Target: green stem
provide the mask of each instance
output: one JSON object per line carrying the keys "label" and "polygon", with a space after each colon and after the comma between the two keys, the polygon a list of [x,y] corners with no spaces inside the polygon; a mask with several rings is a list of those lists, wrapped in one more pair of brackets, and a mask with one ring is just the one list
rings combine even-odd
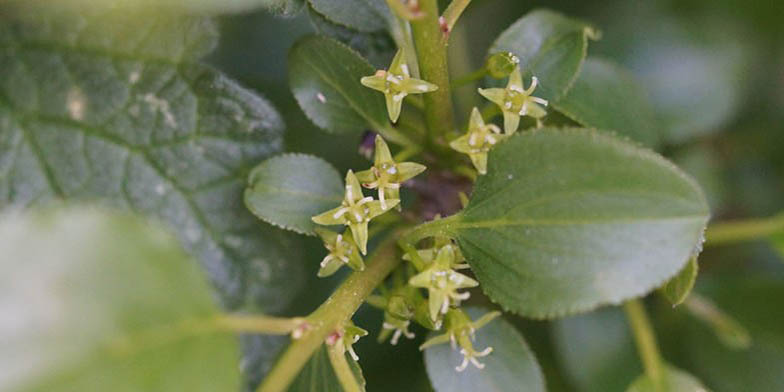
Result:
{"label": "green stem", "polygon": [[340,340],[328,348],[328,353],[330,361],[344,392],[360,392],[363,390],[358,383],[356,378],[347,361],[345,355],[345,347],[343,342]]}
{"label": "green stem", "polygon": [[409,244],[413,246],[423,239],[436,236],[454,237],[455,233],[455,227],[462,217],[461,213],[457,213],[448,217],[434,220],[421,224],[415,227],[401,238],[399,243],[404,244]]}
{"label": "green stem", "polygon": [[293,341],[279,358],[258,389],[259,392],[281,392],[285,391],[315,351],[323,344],[326,337],[350,319],[365,299],[386,277],[402,261],[397,255],[395,238],[400,234],[396,232],[383,242],[371,256],[364,271],[352,273],[319,308],[307,318],[310,328],[301,338]]}
{"label": "green stem", "polygon": [[444,20],[448,28],[448,31],[451,32],[455,24],[465,9],[469,4],[472,0],[452,0],[449,5],[444,12],[443,15]]}
{"label": "green stem", "polygon": [[469,83],[482,79],[487,73],[485,66],[481,68],[476,70],[468,74],[463,76],[456,79],[452,82],[452,87],[457,88],[461,87]]}
{"label": "green stem", "polygon": [[420,7],[424,14],[422,18],[411,22],[413,37],[418,56],[421,78],[438,86],[438,90],[423,95],[425,110],[425,117],[429,132],[428,141],[435,150],[444,150],[441,138],[454,129],[454,118],[447,62],[447,41],[440,29],[438,20],[439,16],[437,0],[420,0]]}
{"label": "green stem", "polygon": [[710,226],[706,232],[706,246],[722,245],[764,238],[777,233],[784,233],[784,214],[779,214],[769,218],[765,218],[725,222],[718,223]]}
{"label": "green stem", "polygon": [[285,335],[290,333],[305,322],[305,318],[284,318],[256,315],[233,315],[230,314],[221,316],[216,319],[216,326],[221,329],[235,332]]}
{"label": "green stem", "polygon": [[663,366],[653,330],[644,308],[640,300],[632,300],[624,303],[624,309],[633,332],[635,341],[643,364],[645,373],[652,382],[657,391],[661,391],[663,387]]}

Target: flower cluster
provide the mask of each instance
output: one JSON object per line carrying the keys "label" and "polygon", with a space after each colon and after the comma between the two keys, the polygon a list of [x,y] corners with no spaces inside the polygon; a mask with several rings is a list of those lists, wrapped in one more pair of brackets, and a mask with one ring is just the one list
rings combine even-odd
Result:
{"label": "flower cluster", "polygon": [[[375,162],[371,168],[356,174],[350,169],[345,176],[345,194],[341,205],[311,218],[312,222],[322,225],[343,225],[348,227],[341,235],[329,230],[321,229],[316,230],[329,253],[322,261],[318,276],[322,277],[332,275],[344,264],[355,270],[364,270],[364,263],[361,255],[367,255],[368,225],[371,220],[395,207],[400,203],[399,190],[401,183],[425,171],[425,166],[411,162],[395,162],[385,141],[380,136],[376,136]],[[379,200],[364,196],[360,182],[361,177],[365,188],[378,189]]]}

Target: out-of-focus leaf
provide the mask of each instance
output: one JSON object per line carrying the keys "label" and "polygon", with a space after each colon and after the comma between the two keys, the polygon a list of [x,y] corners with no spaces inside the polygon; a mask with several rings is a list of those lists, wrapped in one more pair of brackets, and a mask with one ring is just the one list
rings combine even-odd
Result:
{"label": "out-of-focus leaf", "polygon": [[598,37],[597,33],[588,23],[572,19],[550,10],[540,9],[530,12],[514,23],[499,36],[489,50],[488,55],[502,51],[512,51],[520,60],[519,65],[524,74],[526,86],[531,76],[536,76],[542,82],[535,95],[551,100],[558,100],[569,90],[576,79],[587,53],[588,39]]}
{"label": "out-of-focus leaf", "polygon": [[662,134],[664,141],[671,143],[684,143],[702,135],[721,130],[722,126],[731,121],[743,105],[744,86],[752,72],[747,68],[752,50],[746,33],[731,19],[684,16],[676,17],[656,9],[663,3],[651,2],[619,2],[615,7],[602,11],[606,15],[612,15],[611,21],[602,25],[605,29],[604,39],[598,44],[599,50],[619,60],[639,76],[651,95],[651,100],[664,123]]}
{"label": "out-of-focus leaf", "polygon": [[308,15],[312,25],[318,33],[334,38],[354,49],[367,59],[372,64],[379,69],[386,68],[392,59],[397,50],[397,46],[388,31],[362,32],[341,25],[333,22],[313,9],[310,5],[308,8]]}
{"label": "out-of-focus leaf", "polygon": [[133,12],[138,10],[161,9],[166,12],[221,14],[245,12],[260,8],[279,15],[290,16],[295,14],[303,8],[304,0],[60,0],[55,4],[47,0],[28,0],[27,3],[46,7],[56,6],[61,7],[68,7],[74,9],[101,9],[105,10],[120,9]]}
{"label": "out-of-focus leaf", "polygon": [[344,190],[340,174],[327,162],[317,157],[303,154],[285,154],[265,160],[250,173],[248,187],[245,192],[245,203],[254,214],[266,222],[297,233],[314,235],[315,225],[310,218],[341,204]]}
{"label": "out-of-focus leaf", "polygon": [[608,308],[585,314],[558,320],[553,324],[553,335],[558,356],[565,371],[565,375],[577,391],[590,392],[623,391],[642,370],[640,366],[632,335],[622,311],[617,308]]}
{"label": "out-of-focus leaf", "polygon": [[244,207],[241,199],[249,169],[281,148],[283,123],[275,109],[266,101],[212,69],[197,63],[216,43],[217,30],[209,18],[85,9],[78,12],[16,9],[4,5],[0,27],[0,193],[0,207],[24,207],[58,199],[95,200],[160,218],[174,229],[186,250],[201,261],[226,307],[261,307],[268,311],[280,310],[299,286],[297,252],[290,237],[277,230],[261,225]]}
{"label": "out-of-focus leaf", "polygon": [[696,251],[709,215],[707,204],[697,184],[671,163],[653,152],[600,132],[576,128],[545,128],[515,135],[490,150],[487,175],[479,177],[469,204],[461,213],[449,218],[445,226],[456,238],[484,291],[492,299],[508,310],[534,318],[556,317],[588,310],[603,304],[613,304],[645,294],[676,274]]}
{"label": "out-of-focus leaf", "polygon": [[688,296],[695,284],[699,269],[697,260],[697,256],[693,256],[686,265],[675,277],[671,279],[662,287],[661,292],[670,303],[674,306],[681,304]]}
{"label": "out-of-focus leaf", "polygon": [[300,106],[308,117],[321,128],[334,133],[353,132],[358,133],[368,128],[377,129],[386,128],[388,123],[383,95],[362,85],[359,80],[365,76],[373,75],[375,71],[371,65],[354,51],[343,44],[329,38],[318,36],[310,36],[299,40],[289,52],[289,78],[291,89]]}
{"label": "out-of-focus leaf", "polygon": [[664,366],[663,383],[659,388],[646,374],[641,376],[630,385],[626,392],[708,392],[708,389],[695,377],[679,369],[669,366]]}
{"label": "out-of-focus leaf", "polygon": [[387,29],[389,21],[392,16],[385,0],[308,0],[311,7],[320,14],[334,23],[362,32],[373,32]]}
{"label": "out-of-focus leaf", "polygon": [[712,212],[720,214],[729,198],[729,191],[726,177],[727,177],[722,159],[717,152],[709,146],[698,144],[693,144],[681,149],[670,158],[683,170],[694,177],[704,191]]}
{"label": "out-of-focus leaf", "polygon": [[[289,388],[288,392],[310,392],[314,391],[323,392],[344,392],[330,361],[326,346],[323,346],[317,351],[313,355]],[[365,386],[365,381],[358,363],[345,353],[348,362],[360,386]]]}
{"label": "out-of-focus leaf", "polygon": [[712,300],[719,309],[735,319],[749,331],[751,338],[751,346],[747,349],[740,349],[725,344],[703,323],[690,321],[680,328],[683,338],[680,344],[683,350],[684,360],[693,366],[692,370],[716,392],[753,391],[784,391],[784,350],[784,314],[779,299],[784,298],[784,280],[769,274],[764,275],[752,273],[743,275],[737,274],[701,279],[698,288],[700,293]]}
{"label": "out-of-focus leaf", "polygon": [[[432,385],[437,392],[471,392],[475,391],[492,392],[519,391],[546,391],[543,375],[534,354],[529,348],[522,335],[508,322],[502,318],[498,318],[476,331],[475,347],[479,350],[492,346],[493,350],[488,356],[479,359],[485,365],[485,369],[478,369],[470,364],[463,372],[458,372],[454,369],[464,360],[458,349],[454,349],[448,344],[442,344],[430,347],[425,350],[425,363]],[[481,316],[487,311],[479,308],[468,308],[467,312],[473,321]],[[443,331],[431,332],[430,337],[436,336]]]}
{"label": "out-of-focus leaf", "polygon": [[659,125],[647,96],[646,91],[636,78],[627,71],[614,63],[603,59],[587,58],[576,81],[566,96],[552,104],[554,108],[583,126],[614,131],[621,135],[627,136],[647,146],[655,147],[659,141]]}
{"label": "out-of-focus leaf", "polygon": [[118,391],[237,391],[240,383],[237,361],[239,356],[236,338],[230,333],[220,331],[215,322],[218,310],[212,298],[209,286],[198,266],[185,255],[175,239],[156,227],[131,216],[83,208],[70,208],[65,210],[6,215],[0,223],[0,267],[3,273],[0,279],[0,336],[0,389],[7,391],[104,391],[108,388]]}

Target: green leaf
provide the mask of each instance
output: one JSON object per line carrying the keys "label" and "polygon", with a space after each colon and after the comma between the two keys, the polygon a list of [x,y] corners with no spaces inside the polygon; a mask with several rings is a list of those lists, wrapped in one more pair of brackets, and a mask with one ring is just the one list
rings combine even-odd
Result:
{"label": "green leaf", "polygon": [[[455,367],[461,364],[463,358],[457,349],[453,349],[448,343],[429,347],[425,351],[425,365],[433,387],[438,392],[457,392],[468,391],[499,392],[523,390],[528,391],[545,391],[545,382],[539,365],[534,354],[529,348],[523,336],[508,322],[502,318],[498,318],[476,331],[474,346],[479,350],[493,346],[493,351],[487,356],[479,359],[485,364],[485,369],[478,369],[471,365],[462,372],[456,372]],[[478,318],[487,311],[479,308],[468,308],[467,312],[473,321]],[[430,333],[429,339],[441,333],[437,331]]]}
{"label": "green leaf", "polygon": [[[344,392],[330,361],[326,346],[322,345],[320,349],[313,354],[300,373],[290,386],[287,392],[309,392],[313,391],[326,392]],[[358,363],[351,358],[348,354],[344,354],[359,384],[364,390],[365,382],[364,377]]]}
{"label": "green leaf", "polygon": [[667,365],[664,369],[664,383],[661,388],[657,388],[656,384],[649,378],[645,375],[641,376],[630,385],[626,392],[708,392],[708,389],[695,377],[681,370]]}
{"label": "green leaf", "polygon": [[655,146],[659,143],[658,126],[653,109],[643,86],[628,71],[614,63],[603,59],[588,58],[573,86],[565,97],[552,104],[555,109],[583,126],[614,131],[648,146]]}
{"label": "green leaf", "polygon": [[588,39],[598,38],[598,33],[587,23],[567,17],[550,10],[540,9],[530,12],[514,23],[499,36],[489,50],[488,55],[501,51],[512,51],[520,60],[519,65],[524,74],[525,81],[527,86],[532,75],[538,77],[541,83],[535,95],[554,101],[566,94],[576,79],[587,53]]}
{"label": "green leaf", "polygon": [[315,235],[314,229],[316,225],[311,221],[312,217],[340,205],[344,191],[341,176],[329,163],[317,157],[303,154],[285,154],[265,160],[250,173],[248,187],[245,192],[245,204],[259,218],[271,224],[303,234]]}
{"label": "green leaf", "polygon": [[308,15],[313,27],[319,34],[331,37],[347,45],[358,52],[364,57],[374,66],[379,69],[383,69],[387,67],[391,61],[397,50],[395,42],[388,31],[362,32],[335,23],[308,6]]}
{"label": "green leaf", "polygon": [[217,40],[216,27],[209,18],[177,17],[161,12],[155,14],[82,10],[57,12],[18,10],[3,6],[0,33],[0,143],[0,208],[25,207],[59,199],[91,200],[156,217],[172,226],[186,250],[201,261],[227,308],[258,307],[271,312],[286,306],[289,294],[299,286],[297,252],[289,249],[292,239],[277,230],[263,226],[244,207],[241,199],[249,169],[281,148],[283,122],[273,107],[265,100],[243,88],[220,73],[198,63],[198,58],[211,51]]}
{"label": "green leaf", "polygon": [[215,319],[219,313],[202,272],[183,252],[175,239],[157,227],[129,215],[106,212],[98,209],[70,208],[62,210],[6,215],[0,224],[0,266],[2,270],[0,304],[3,314],[0,324],[0,344],[4,353],[0,358],[0,389],[7,391],[105,391],[108,386],[117,391],[238,391],[240,379],[236,363],[239,355],[235,335],[219,331]]}
{"label": "green leaf", "polygon": [[387,114],[383,95],[360,84],[360,77],[373,75],[375,71],[371,65],[354,51],[343,44],[328,38],[319,36],[309,36],[298,41],[292,48],[289,54],[289,76],[291,89],[300,106],[308,117],[318,126],[328,131],[337,133],[350,132],[358,133],[368,128],[380,129],[388,127]]}
{"label": "green leaf", "polygon": [[383,30],[387,28],[388,22],[392,17],[385,0],[308,0],[311,7],[316,11],[334,23],[362,32],[373,32]]}
{"label": "green leaf", "polygon": [[277,14],[289,16],[296,14],[303,6],[305,0],[66,0],[57,5],[68,5],[78,7],[83,9],[87,8],[108,10],[122,8],[126,11],[134,12],[145,9],[158,8],[169,12],[174,11],[194,13],[220,14],[245,12],[260,8]]}
{"label": "green leaf", "polygon": [[695,182],[659,155],[600,132],[575,128],[547,128],[512,136],[490,151],[487,175],[479,177],[469,204],[464,211],[445,221],[445,228],[453,233],[486,294],[504,308],[529,317],[546,318],[586,311],[604,304],[617,304],[627,299],[643,295],[675,275],[697,250],[709,215],[705,199]]}
{"label": "green leaf", "polygon": [[697,256],[693,256],[686,265],[675,277],[670,280],[662,287],[661,292],[674,307],[682,303],[687,298],[695,284],[699,269],[698,267]]}
{"label": "green leaf", "polygon": [[640,366],[637,352],[624,314],[617,306],[558,320],[553,325],[553,334],[556,351],[562,365],[563,375],[569,378],[570,383],[576,391],[589,392],[623,391],[642,370]]}

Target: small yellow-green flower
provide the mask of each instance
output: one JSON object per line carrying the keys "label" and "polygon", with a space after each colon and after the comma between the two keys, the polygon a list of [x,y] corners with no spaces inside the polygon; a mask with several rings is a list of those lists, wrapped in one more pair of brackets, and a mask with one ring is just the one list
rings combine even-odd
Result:
{"label": "small yellow-green flower", "polygon": [[478,282],[468,277],[453,270],[452,267],[455,261],[455,245],[446,245],[440,249],[435,259],[426,269],[409,279],[409,284],[415,287],[426,288],[428,291],[428,301],[429,313],[431,320],[437,321],[439,314],[446,314],[451,304],[457,306],[460,302],[469,298],[470,292],[458,293],[458,289],[469,288],[478,286]]}
{"label": "small yellow-green flower", "polygon": [[357,177],[364,187],[371,189],[378,189],[378,198],[381,203],[382,208],[388,208],[386,200],[391,199],[400,199],[399,194],[399,190],[401,183],[423,172],[426,168],[425,166],[417,163],[409,162],[396,163],[393,159],[386,143],[380,135],[377,135],[375,139],[375,155],[374,164],[370,169],[356,173]]}
{"label": "small yellow-green flower", "polygon": [[369,221],[375,217],[382,214],[399,203],[398,199],[387,200],[386,203],[387,208],[383,208],[380,201],[376,201],[371,197],[364,197],[358,180],[353,171],[349,170],[346,176],[345,195],[343,202],[340,206],[311,218],[315,223],[323,225],[345,225],[350,227],[353,238],[363,255],[367,253],[368,226]]}
{"label": "small yellow-green flower", "polygon": [[479,93],[486,98],[500,107],[503,113],[504,121],[504,130],[507,135],[513,134],[518,128],[521,115],[535,118],[539,124],[541,118],[546,115],[546,110],[540,105],[547,106],[549,101],[531,95],[538,85],[538,79],[532,76],[532,82],[528,89],[524,89],[522,79],[520,68],[516,67],[514,71],[510,74],[506,88],[500,88],[478,89]]}
{"label": "small yellow-green flower", "polygon": [[486,174],[487,162],[487,155],[491,147],[508,136],[508,135],[501,134],[501,130],[494,124],[485,124],[478,109],[474,107],[469,122],[469,128],[467,133],[459,138],[451,142],[450,146],[455,150],[469,155],[470,159],[477,170],[480,174]]}
{"label": "small yellow-green flower", "polygon": [[403,100],[408,94],[420,94],[434,91],[438,89],[436,85],[423,80],[412,78],[402,50],[399,50],[395,56],[388,70],[379,70],[372,76],[366,76],[361,79],[361,83],[365,86],[384,93],[389,117],[392,122],[396,122],[400,114]]}
{"label": "small yellow-green flower", "polygon": [[456,366],[456,370],[460,372],[464,371],[470,363],[479,369],[484,369],[484,364],[480,363],[477,358],[483,357],[489,355],[494,348],[488,347],[478,352],[473,346],[473,342],[475,339],[475,331],[479,329],[501,314],[496,311],[485,314],[475,321],[471,321],[469,317],[461,309],[452,309],[445,315],[445,325],[446,333],[431,338],[420,346],[421,350],[434,345],[451,342],[453,349],[460,347],[460,352],[463,356],[463,360],[461,364]]}
{"label": "small yellow-green flower", "polygon": [[[454,245],[451,239],[447,237],[435,236],[433,244],[431,247],[416,250],[423,262],[430,263],[435,259],[440,249],[448,245],[452,246]],[[459,248],[454,247],[455,257],[451,266],[452,268],[457,270],[471,268],[468,264],[464,263],[465,259]],[[401,257],[407,261],[411,261],[411,254],[406,253]]]}
{"label": "small yellow-green flower", "polygon": [[356,326],[353,322],[349,320],[345,323],[341,329],[328,336],[326,340],[326,345],[340,347],[342,352],[348,352],[355,361],[360,360],[353,348],[353,344],[357,342],[360,338],[368,335],[368,331]]}
{"label": "small yellow-green flower", "polygon": [[349,228],[342,235],[326,229],[316,228],[315,231],[323,241],[325,248],[330,252],[324,258],[320,264],[320,269],[318,273],[318,277],[326,277],[332,275],[343,265],[347,265],[354,270],[360,271],[364,270],[365,266],[362,257]]}

